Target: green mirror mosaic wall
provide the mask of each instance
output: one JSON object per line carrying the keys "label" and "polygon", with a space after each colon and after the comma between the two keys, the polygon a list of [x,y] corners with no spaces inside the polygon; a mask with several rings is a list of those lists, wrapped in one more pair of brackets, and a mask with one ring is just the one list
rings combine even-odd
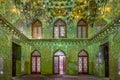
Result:
{"label": "green mirror mosaic wall", "polygon": [[[48,22],[39,17],[34,17],[41,21],[43,26],[43,39],[28,39],[31,38],[31,25],[30,23],[27,27],[26,24],[25,17],[23,13],[17,12],[18,13],[11,12],[11,9],[13,9],[14,2],[9,0],[0,0],[0,28],[0,58],[3,58],[4,61],[3,66],[4,64],[3,70],[3,74],[0,74],[0,80],[8,80],[13,77],[12,76],[12,42],[13,42],[21,46],[21,51],[16,52],[16,58],[17,56],[16,65],[16,76],[20,76],[26,74],[31,74],[31,61],[30,63],[31,54],[34,50],[38,50],[40,52],[41,56],[41,74],[52,74],[53,72],[53,55],[56,50],[61,50],[65,52],[66,56],[66,74],[71,75],[77,75],[78,73],[78,53],[83,49],[87,51],[89,55],[89,74],[101,77],[105,77],[105,62],[99,63],[97,60],[100,46],[107,42],[109,43],[109,78],[112,80],[118,80],[120,79],[120,75],[118,74],[119,70],[118,68],[119,66],[118,64],[120,56],[120,29],[119,31],[120,23],[120,19],[119,12],[120,14],[119,5],[120,1],[118,0],[109,0],[105,7],[106,9],[105,13],[103,15],[98,13],[102,13],[103,7],[98,7],[97,9],[101,11],[98,11],[97,16],[94,22],[94,26],[91,26],[92,23],[87,21],[89,25],[88,26],[88,39],[76,39],[77,37],[77,23],[79,19],[74,17],[70,23],[65,16],[60,17],[60,16],[56,17],[56,16],[52,18],[52,21],[48,23]],[[65,39],[53,39],[53,23],[59,18],[63,19],[66,23],[67,31],[67,38]],[[96,33],[96,26],[100,26],[102,27],[100,31]],[[19,30],[21,29],[25,31],[22,34]],[[3,19],[4,16],[7,20]],[[69,13],[72,10],[68,10]],[[47,14],[50,15],[49,11]],[[95,2],[93,1],[92,5]]]}

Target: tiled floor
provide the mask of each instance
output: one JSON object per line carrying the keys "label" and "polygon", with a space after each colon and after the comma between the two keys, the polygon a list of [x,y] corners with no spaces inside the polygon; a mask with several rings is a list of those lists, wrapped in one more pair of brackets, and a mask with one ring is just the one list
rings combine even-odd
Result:
{"label": "tiled floor", "polygon": [[21,76],[23,77],[12,79],[15,80],[105,80],[107,79],[99,78],[98,78],[94,76],[87,75],[83,75],[77,76],[79,75],[75,76],[63,75],[28,75],[24,76]]}

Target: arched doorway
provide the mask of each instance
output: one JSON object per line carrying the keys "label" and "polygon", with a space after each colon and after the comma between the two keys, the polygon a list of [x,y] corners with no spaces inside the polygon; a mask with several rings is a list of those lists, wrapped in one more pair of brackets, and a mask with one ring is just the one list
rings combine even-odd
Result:
{"label": "arched doorway", "polygon": [[[12,77],[15,77],[16,75],[17,68],[18,64],[17,66],[16,61],[21,61],[21,46],[13,42],[12,43]],[[0,65],[1,67],[1,63]]]}
{"label": "arched doorway", "polygon": [[66,65],[66,59],[65,55],[63,51],[58,51],[56,52],[55,52],[53,60],[54,59],[53,73],[56,74],[61,74],[59,75],[65,74],[66,68],[65,69]]}
{"label": "arched doorway", "polygon": [[78,69],[78,73],[81,74],[88,74],[88,55],[86,51],[82,50],[82,52],[81,50],[78,56],[78,67],[79,65]]}
{"label": "arched doorway", "polygon": [[40,67],[41,62],[40,53],[37,51],[33,51],[33,53],[31,55],[31,74],[40,74],[41,72],[41,68],[40,70],[41,66]]}

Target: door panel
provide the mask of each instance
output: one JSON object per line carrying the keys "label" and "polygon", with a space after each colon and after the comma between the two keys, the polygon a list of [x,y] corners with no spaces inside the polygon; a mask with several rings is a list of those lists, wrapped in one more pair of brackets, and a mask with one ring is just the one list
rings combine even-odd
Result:
{"label": "door panel", "polygon": [[59,66],[59,64],[58,60],[59,62],[59,57],[54,57],[54,73],[59,73],[59,68],[58,70]]}
{"label": "door panel", "polygon": [[66,57],[64,55],[63,60],[63,74],[65,74],[66,70]]}
{"label": "door panel", "polygon": [[88,57],[79,57],[79,63],[78,61],[79,67],[79,73],[82,74],[87,74],[88,72]]}
{"label": "door panel", "polygon": [[82,63],[83,65],[82,61],[82,57],[79,57],[79,73],[82,73]]}
{"label": "door panel", "polygon": [[65,56],[56,56],[58,57],[54,57],[54,74],[65,74]]}
{"label": "door panel", "polygon": [[31,68],[32,69],[31,72],[33,74],[39,74],[40,72],[40,57],[36,56],[32,56],[32,60],[31,63],[32,61]]}
{"label": "door panel", "polygon": [[36,57],[32,57],[32,72],[36,72]]}
{"label": "door panel", "polygon": [[64,74],[64,69],[63,71],[64,67],[64,56],[60,56],[59,60],[60,62],[59,66],[60,64],[59,69],[59,74]]}
{"label": "door panel", "polygon": [[40,57],[36,57],[37,59],[37,65],[36,63],[37,67],[37,71],[39,74],[40,70]]}
{"label": "door panel", "polygon": [[85,69],[82,71],[86,73],[87,71],[87,65],[88,67],[87,62],[87,57],[83,57],[83,68]]}

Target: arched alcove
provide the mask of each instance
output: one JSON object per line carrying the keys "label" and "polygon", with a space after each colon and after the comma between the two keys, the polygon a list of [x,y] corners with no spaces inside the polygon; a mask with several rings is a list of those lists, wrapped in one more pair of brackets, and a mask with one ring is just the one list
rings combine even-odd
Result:
{"label": "arched alcove", "polygon": [[40,74],[41,72],[41,56],[39,51],[36,50],[32,52],[31,57],[31,74]]}
{"label": "arched alcove", "polygon": [[66,23],[61,19],[59,19],[55,21],[53,27],[54,27],[53,32],[54,39],[55,38],[65,38],[66,36]]}
{"label": "arched alcove", "polygon": [[65,74],[66,68],[66,57],[64,52],[59,50],[60,51],[56,51],[53,56],[53,64],[54,62],[53,67],[53,73],[56,74],[61,74],[59,75]]}
{"label": "arched alcove", "polygon": [[83,50],[79,52],[78,57],[78,73],[81,74],[88,74],[88,53],[84,50]]}

